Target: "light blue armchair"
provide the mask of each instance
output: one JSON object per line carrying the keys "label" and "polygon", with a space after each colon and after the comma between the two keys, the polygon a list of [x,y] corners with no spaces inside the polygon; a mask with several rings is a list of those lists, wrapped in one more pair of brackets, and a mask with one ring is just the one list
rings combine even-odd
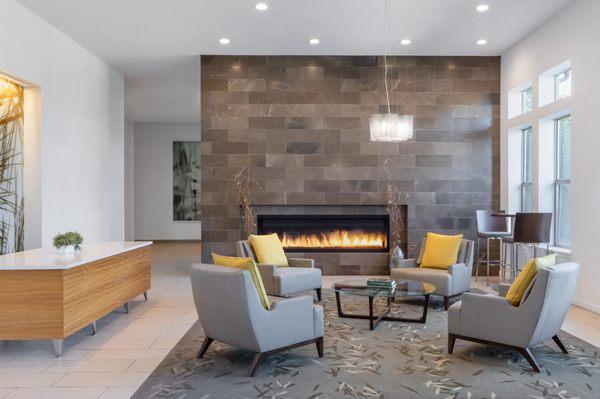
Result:
{"label": "light blue armchair", "polygon": [[434,295],[438,295],[443,296],[444,302],[444,308],[448,310],[450,299],[459,296],[470,289],[474,254],[474,242],[470,240],[462,239],[456,263],[449,266],[447,270],[427,268],[419,268],[423,256],[426,240],[424,238],[418,259],[407,259],[400,261],[399,267],[390,269],[390,275],[392,279],[403,279],[419,281],[429,283],[436,287]]}
{"label": "light blue armchair", "polygon": [[273,302],[270,309],[266,310],[261,303],[249,272],[241,269],[204,264],[191,265],[191,278],[193,295],[199,319],[206,337],[198,354],[199,358],[203,356],[213,341],[217,340],[256,353],[247,376],[253,376],[263,359],[272,354],[307,344],[315,343],[318,351],[319,357],[323,356],[324,319],[322,306],[313,305],[313,298],[307,295],[291,298],[279,299]]}
{"label": "light blue armchair", "polygon": [[258,260],[249,241],[245,240],[237,241],[236,250],[239,257],[250,257],[255,261],[262,277],[264,285],[268,295],[281,296],[287,296],[315,289],[319,302],[322,298],[322,274],[320,269],[315,267],[313,259],[297,258],[288,258],[289,267],[278,267],[271,265],[258,263]]}
{"label": "light blue armchair", "polygon": [[540,270],[527,289],[518,307],[513,305],[505,298],[506,286],[502,286],[498,295],[483,295],[465,292],[461,301],[451,306],[448,313],[448,352],[452,354],[456,338],[515,350],[524,356],[535,372],[539,372],[540,368],[529,348],[551,338],[564,353],[569,353],[557,335],[565,319],[575,292],[579,270],[578,263],[564,263]]}

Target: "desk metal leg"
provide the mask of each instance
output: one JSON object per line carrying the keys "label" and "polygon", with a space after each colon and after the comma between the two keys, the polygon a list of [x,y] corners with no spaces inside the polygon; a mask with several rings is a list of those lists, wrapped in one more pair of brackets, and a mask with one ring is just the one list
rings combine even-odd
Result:
{"label": "desk metal leg", "polygon": [[62,357],[63,347],[63,340],[61,339],[53,339],[52,342],[57,357]]}
{"label": "desk metal leg", "polygon": [[97,325],[95,320],[94,323],[93,321],[91,325],[92,331],[92,335],[95,335],[97,332]]}

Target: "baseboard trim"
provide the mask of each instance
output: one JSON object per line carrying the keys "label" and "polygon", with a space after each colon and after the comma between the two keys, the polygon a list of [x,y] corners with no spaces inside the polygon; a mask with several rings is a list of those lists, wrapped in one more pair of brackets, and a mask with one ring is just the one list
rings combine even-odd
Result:
{"label": "baseboard trim", "polygon": [[600,314],[600,305],[594,304],[576,297],[576,298],[573,299],[573,304],[577,306],[590,311],[597,314]]}

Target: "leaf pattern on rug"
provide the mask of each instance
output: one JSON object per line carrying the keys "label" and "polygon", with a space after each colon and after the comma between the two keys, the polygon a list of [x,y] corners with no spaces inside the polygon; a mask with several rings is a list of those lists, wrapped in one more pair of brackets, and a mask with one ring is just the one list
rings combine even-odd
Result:
{"label": "leaf pattern on rug", "polygon": [[[318,358],[314,344],[269,356],[259,368],[255,378],[245,376],[254,354],[218,342],[214,343],[202,359],[195,359],[204,337],[200,324],[196,323],[137,391],[133,398],[180,399],[186,398],[203,399],[224,398],[313,399],[336,398],[384,399],[437,398],[458,399],[505,398],[568,399],[600,397],[600,350],[566,333],[560,335],[571,354],[565,355],[549,341],[532,349],[543,369],[542,373],[534,373],[524,359],[512,351],[457,340],[453,356],[447,353],[447,316],[438,299],[432,298],[426,325],[384,321],[373,331],[369,330],[367,320],[339,319],[332,291],[325,289],[323,302],[325,319],[324,358]],[[366,298],[342,297],[345,312],[365,313],[367,307]],[[418,316],[422,310],[422,302],[394,304],[394,312],[407,317]],[[381,310],[385,302],[378,302],[376,308]]]}

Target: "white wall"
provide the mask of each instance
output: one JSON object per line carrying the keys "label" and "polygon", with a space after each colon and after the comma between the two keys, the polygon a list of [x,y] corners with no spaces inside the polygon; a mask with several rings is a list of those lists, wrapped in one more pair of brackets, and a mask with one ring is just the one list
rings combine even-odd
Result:
{"label": "white wall", "polygon": [[134,122],[127,120],[126,119],[124,129],[124,151],[125,161],[124,184],[124,195],[125,199],[124,210],[124,232],[125,240],[134,240]]}
{"label": "white wall", "polygon": [[200,221],[173,221],[172,209],[172,189],[173,185],[172,172],[172,141],[200,141],[200,123],[134,123],[134,222],[135,238],[139,240],[159,239],[164,240],[193,239],[200,239],[201,235]]}
{"label": "white wall", "polygon": [[[27,247],[50,246],[53,235],[68,230],[79,230],[87,242],[101,240],[121,240],[123,236],[123,186],[124,164],[123,147],[124,93],[123,77],[108,65],[14,0],[3,0],[0,4],[0,30],[5,38],[0,53],[0,72],[29,83],[39,88],[39,140],[27,138],[25,152],[31,151],[39,160],[39,177],[25,182],[40,187],[39,204],[28,204],[39,208],[39,216],[34,212],[26,213],[25,217],[40,217],[40,221],[27,222],[26,226],[37,231],[25,231]],[[25,132],[26,136],[38,133],[30,130]],[[35,187],[26,187],[27,192],[35,191]],[[40,148],[31,148],[37,142]]]}
{"label": "white wall", "polygon": [[[509,129],[533,121],[534,138],[539,135],[540,119],[569,109],[573,116],[572,129],[572,258],[581,264],[581,273],[576,294],[576,304],[600,313],[600,266],[598,260],[598,230],[600,226],[600,213],[597,208],[600,201],[600,186],[597,169],[597,159],[600,152],[600,113],[597,108],[600,103],[600,25],[597,20],[600,15],[600,0],[577,0],[569,7],[520,42],[502,56],[501,178],[503,207],[509,209],[508,192],[508,143],[507,136]],[[538,75],[569,59],[571,60],[573,75],[573,97],[540,108],[537,107]],[[534,95],[534,109],[532,113],[508,120],[506,113],[508,90],[530,79],[533,83]],[[538,163],[540,154],[534,151],[534,164]],[[544,202],[542,198],[534,198],[534,201]]]}

